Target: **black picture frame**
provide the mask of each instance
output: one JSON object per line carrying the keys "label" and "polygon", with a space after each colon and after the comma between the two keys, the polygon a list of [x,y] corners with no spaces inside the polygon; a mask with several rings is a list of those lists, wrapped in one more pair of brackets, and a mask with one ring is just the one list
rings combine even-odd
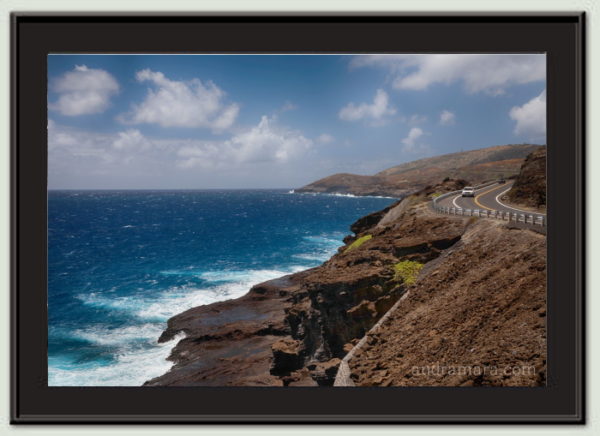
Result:
{"label": "black picture frame", "polygon": [[[480,14],[267,14],[155,14],[13,13],[11,17],[11,346],[11,422],[15,424],[84,423],[105,424],[128,423],[426,423],[430,424],[479,423],[548,423],[581,424],[585,423],[584,312],[584,148],[585,96],[584,91],[585,13]],[[47,90],[46,55],[56,53],[128,53],[162,52],[229,53],[339,53],[456,52],[498,53],[543,52],[547,54],[548,194],[548,386],[537,388],[216,388],[171,387],[93,388],[47,387],[47,179]]]}

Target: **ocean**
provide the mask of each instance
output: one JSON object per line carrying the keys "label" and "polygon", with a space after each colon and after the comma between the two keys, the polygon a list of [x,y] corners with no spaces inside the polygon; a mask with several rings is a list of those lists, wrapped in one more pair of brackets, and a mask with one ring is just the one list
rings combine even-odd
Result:
{"label": "ocean", "polygon": [[157,340],[170,317],[195,306],[243,296],[254,284],[319,265],[335,253],[353,222],[360,217],[388,206],[395,200],[388,198],[301,194],[280,190],[208,190],[204,191],[49,191],[48,197],[48,385],[53,386],[137,386],[169,370],[171,363],[165,359],[182,335],[167,343],[158,344]]}

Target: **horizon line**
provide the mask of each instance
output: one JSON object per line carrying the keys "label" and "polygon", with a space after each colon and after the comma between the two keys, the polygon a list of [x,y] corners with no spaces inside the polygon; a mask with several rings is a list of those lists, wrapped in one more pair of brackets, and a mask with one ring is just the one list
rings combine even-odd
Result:
{"label": "horizon line", "polygon": [[47,188],[47,191],[119,191],[182,191],[180,190],[196,191],[237,190],[241,191],[246,190],[246,191],[253,190],[290,190],[301,189],[299,188]]}

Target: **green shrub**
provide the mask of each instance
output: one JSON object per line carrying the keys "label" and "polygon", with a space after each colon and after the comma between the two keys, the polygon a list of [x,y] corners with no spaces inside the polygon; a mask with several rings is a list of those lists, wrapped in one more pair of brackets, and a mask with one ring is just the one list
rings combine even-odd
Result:
{"label": "green shrub", "polygon": [[432,200],[434,198],[436,198],[442,195],[440,192],[436,192],[432,194],[431,195]]}
{"label": "green shrub", "polygon": [[356,240],[349,246],[345,249],[344,253],[357,248],[359,247],[369,240],[372,239],[372,235],[368,234],[366,235],[361,237]]}
{"label": "green shrub", "polygon": [[418,262],[414,261],[406,260],[395,264],[394,269],[395,273],[394,280],[398,281],[402,281],[405,285],[411,285],[415,283],[418,275],[420,271],[424,265]]}

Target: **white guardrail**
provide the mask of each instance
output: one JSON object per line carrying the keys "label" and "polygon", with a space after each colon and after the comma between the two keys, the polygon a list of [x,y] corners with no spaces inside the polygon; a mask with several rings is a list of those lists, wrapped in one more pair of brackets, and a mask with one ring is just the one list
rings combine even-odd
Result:
{"label": "white guardrail", "polygon": [[[462,193],[462,190],[457,190],[440,195],[432,200],[433,209],[437,212],[446,214],[464,216],[471,216],[501,220],[509,222],[521,223],[529,225],[534,225],[547,226],[547,221],[545,215],[501,211],[493,210],[471,209],[467,209],[459,207],[442,206],[438,204],[439,201],[448,197]],[[481,185],[475,186],[476,191],[499,182],[493,181]]]}

